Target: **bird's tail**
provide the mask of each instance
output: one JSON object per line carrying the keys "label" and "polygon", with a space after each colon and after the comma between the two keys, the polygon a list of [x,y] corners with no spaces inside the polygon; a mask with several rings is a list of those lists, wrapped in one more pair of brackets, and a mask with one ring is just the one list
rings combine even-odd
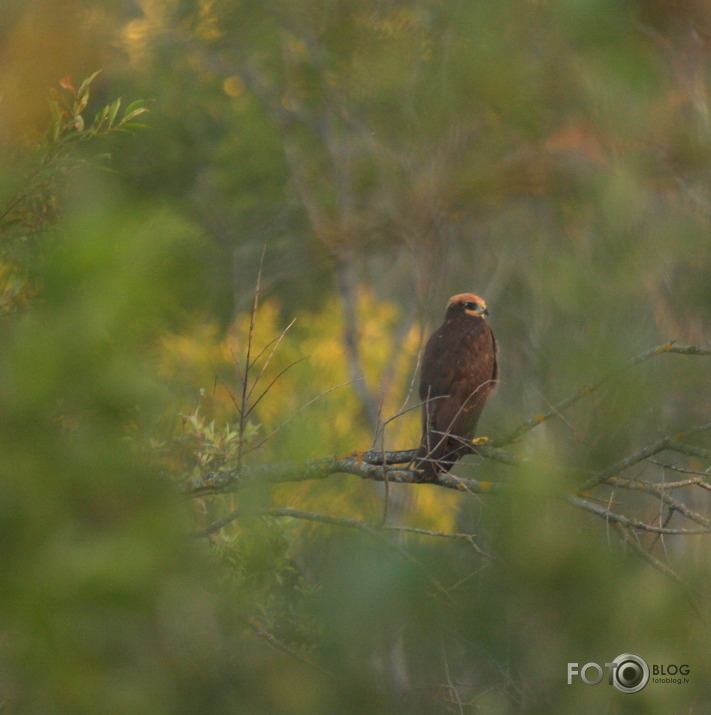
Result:
{"label": "bird's tail", "polygon": [[422,481],[436,481],[440,473],[449,471],[459,459],[471,451],[470,447],[462,440],[451,436],[439,437],[435,439],[429,435],[425,435],[418,449],[415,460],[415,469],[421,473]]}
{"label": "bird's tail", "polygon": [[420,446],[416,455],[414,469],[420,473],[422,481],[430,482],[436,480],[442,468],[439,463],[431,456],[428,448],[423,442]]}

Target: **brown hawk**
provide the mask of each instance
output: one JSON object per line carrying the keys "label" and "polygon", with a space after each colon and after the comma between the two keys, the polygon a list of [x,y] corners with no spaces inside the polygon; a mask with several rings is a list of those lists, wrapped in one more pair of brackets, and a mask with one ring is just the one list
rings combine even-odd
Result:
{"label": "brown hawk", "polygon": [[485,300],[473,294],[466,293],[453,296],[448,302],[444,322],[430,337],[425,347],[422,363],[419,393],[422,404],[422,440],[417,455],[416,469],[421,470],[423,480],[434,481],[440,472],[450,469],[456,461],[469,452],[478,421],[488,396],[494,391],[497,383],[497,345],[492,332],[484,317],[488,315]]}

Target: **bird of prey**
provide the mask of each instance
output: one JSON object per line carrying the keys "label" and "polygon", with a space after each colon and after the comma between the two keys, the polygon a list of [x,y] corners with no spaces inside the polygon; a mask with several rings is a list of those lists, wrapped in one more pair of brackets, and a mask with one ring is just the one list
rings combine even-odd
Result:
{"label": "bird of prey", "polygon": [[416,459],[416,469],[420,470],[424,481],[435,481],[440,472],[449,470],[457,460],[472,450],[471,443],[480,416],[488,397],[495,389],[497,382],[497,345],[492,332],[484,316],[488,315],[485,301],[477,295],[463,292],[450,298],[447,305],[444,322],[430,337],[425,347],[422,363],[419,393],[422,404],[422,438]]}

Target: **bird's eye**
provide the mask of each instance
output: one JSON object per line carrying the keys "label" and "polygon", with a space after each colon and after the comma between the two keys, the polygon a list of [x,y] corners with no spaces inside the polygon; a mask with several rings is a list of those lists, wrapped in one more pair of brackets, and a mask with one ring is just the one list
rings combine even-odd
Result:
{"label": "bird's eye", "polygon": [[477,305],[475,302],[469,302],[465,303],[465,308],[469,310],[476,310],[478,306]]}

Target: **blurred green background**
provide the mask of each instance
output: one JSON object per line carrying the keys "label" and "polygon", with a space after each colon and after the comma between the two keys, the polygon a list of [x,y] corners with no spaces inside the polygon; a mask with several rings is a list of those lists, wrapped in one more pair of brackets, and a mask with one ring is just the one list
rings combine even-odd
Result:
{"label": "blurred green background", "polygon": [[[637,365],[508,448],[531,461],[520,469],[472,458],[455,473],[510,484],[504,494],[476,496],[427,485],[380,486],[348,475],[193,500],[183,497],[183,481],[209,471],[331,455],[377,445],[404,450],[417,445],[419,421],[413,407],[418,353],[451,294],[472,290],[486,298],[500,349],[502,384],[484,412],[479,431],[495,439],[622,362],[662,342],[711,345],[711,132],[708,91],[711,62],[711,9],[699,0],[473,0],[469,2],[422,0],[3,0],[0,13],[0,691],[2,713],[598,713],[709,712],[711,672],[708,537],[638,534],[571,506],[561,497],[590,475],[660,438],[709,421],[711,358],[665,354]],[[638,653],[651,664],[690,664],[689,684],[654,684],[634,695],[566,680],[568,663],[608,662],[623,652]],[[671,494],[701,518],[694,523],[653,495],[598,489],[599,504],[651,524],[696,528],[711,516],[707,489],[680,487]],[[626,474],[653,482],[700,478],[709,467],[709,437],[698,433],[696,457],[665,453]],[[387,524],[474,535],[483,557],[466,540],[351,528],[265,514],[273,506],[379,523],[387,504]],[[205,540],[190,534],[237,507],[243,515]],[[241,400],[248,350],[253,362],[246,401]],[[251,319],[259,274],[259,306]]]}

